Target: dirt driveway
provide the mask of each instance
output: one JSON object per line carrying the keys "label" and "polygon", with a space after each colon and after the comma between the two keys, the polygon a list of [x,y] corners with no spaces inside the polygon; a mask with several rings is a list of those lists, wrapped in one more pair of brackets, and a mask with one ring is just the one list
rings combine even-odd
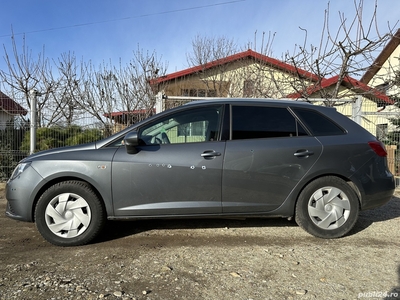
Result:
{"label": "dirt driveway", "polygon": [[20,222],[5,218],[4,183],[0,188],[0,299],[204,299],[396,299],[400,293],[400,197],[394,197],[392,201],[380,209],[362,212],[355,228],[349,236],[334,240],[325,240],[312,237],[299,228],[295,223],[282,219],[232,220],[198,220],[111,222],[98,240],[87,246],[68,248],[55,247],[43,240],[33,224]]}

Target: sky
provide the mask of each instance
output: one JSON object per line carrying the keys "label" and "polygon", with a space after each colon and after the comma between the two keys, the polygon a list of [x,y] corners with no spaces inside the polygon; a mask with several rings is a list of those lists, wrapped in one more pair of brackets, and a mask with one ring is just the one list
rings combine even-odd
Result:
{"label": "sky", "polygon": [[[320,38],[324,21],[324,12],[328,6],[328,1],[320,0],[12,0],[2,1],[0,8],[0,70],[6,70],[5,51],[12,53],[11,35],[13,31],[17,43],[17,47],[21,47],[23,40],[32,53],[32,57],[36,57],[40,53],[48,58],[57,60],[63,53],[72,53],[79,61],[92,62],[95,66],[104,62],[118,65],[119,61],[126,65],[133,57],[133,52],[138,49],[156,53],[163,63],[168,66],[167,73],[178,71],[188,67],[187,56],[192,50],[192,42],[196,36],[215,38],[223,37],[233,41],[240,47],[251,44],[252,50],[259,51],[262,34],[275,34],[270,56],[280,59],[283,53],[293,51],[295,44],[304,44],[304,31],[299,28],[307,29],[309,43],[317,44]],[[381,33],[386,33],[389,27],[400,28],[399,20],[400,2],[396,0],[377,0],[377,25]],[[333,31],[339,27],[339,11],[351,19],[355,16],[354,0],[331,0],[329,26]],[[375,0],[364,0],[363,18],[369,21],[375,6]]]}

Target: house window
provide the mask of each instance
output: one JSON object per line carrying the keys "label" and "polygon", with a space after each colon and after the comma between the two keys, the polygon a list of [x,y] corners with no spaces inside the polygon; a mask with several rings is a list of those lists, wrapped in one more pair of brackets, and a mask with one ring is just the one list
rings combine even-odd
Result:
{"label": "house window", "polygon": [[380,140],[384,140],[386,137],[388,133],[388,124],[377,124],[376,131],[376,137]]}
{"label": "house window", "polygon": [[243,97],[252,97],[254,95],[255,89],[255,82],[252,80],[246,80],[244,81],[243,92]]}
{"label": "house window", "polygon": [[178,128],[178,136],[201,136],[205,135],[205,132],[208,125],[208,121],[198,121],[200,122],[186,123],[188,124],[179,125]]}
{"label": "house window", "polygon": [[215,97],[217,93],[216,94],[216,90],[200,89],[181,89],[181,96],[198,97]]}
{"label": "house window", "polygon": [[216,97],[217,95],[217,94],[216,90],[208,90],[207,93],[207,97]]}

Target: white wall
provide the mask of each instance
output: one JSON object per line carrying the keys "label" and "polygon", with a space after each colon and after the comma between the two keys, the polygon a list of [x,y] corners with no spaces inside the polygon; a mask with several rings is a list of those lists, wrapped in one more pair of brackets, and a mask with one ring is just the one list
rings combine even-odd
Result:
{"label": "white wall", "polygon": [[0,130],[4,130],[6,127],[7,122],[13,119],[13,116],[9,114],[4,112],[5,111],[0,111]]}

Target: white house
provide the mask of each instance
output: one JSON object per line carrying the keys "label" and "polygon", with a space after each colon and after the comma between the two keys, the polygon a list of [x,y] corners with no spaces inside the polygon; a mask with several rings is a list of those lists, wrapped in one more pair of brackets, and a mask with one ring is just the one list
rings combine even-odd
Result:
{"label": "white house", "polygon": [[25,115],[29,112],[9,97],[0,91],[0,130],[4,130],[6,127],[8,122],[9,122],[16,116],[21,115]]}

